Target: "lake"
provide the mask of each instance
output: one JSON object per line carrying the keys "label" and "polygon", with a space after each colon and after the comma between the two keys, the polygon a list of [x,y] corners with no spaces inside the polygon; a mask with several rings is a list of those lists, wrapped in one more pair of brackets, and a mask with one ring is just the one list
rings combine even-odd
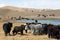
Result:
{"label": "lake", "polygon": [[[43,23],[41,24],[45,23],[50,24],[55,24],[59,25],[60,24],[60,20],[38,20],[38,23]],[[35,22],[35,20],[16,20],[16,22],[29,22],[27,23]]]}

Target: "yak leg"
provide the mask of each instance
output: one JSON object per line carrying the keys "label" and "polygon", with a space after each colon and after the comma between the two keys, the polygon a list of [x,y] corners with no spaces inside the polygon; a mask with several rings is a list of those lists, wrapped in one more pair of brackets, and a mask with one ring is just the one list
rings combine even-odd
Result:
{"label": "yak leg", "polygon": [[35,29],[33,30],[32,31],[33,35],[36,35]]}
{"label": "yak leg", "polygon": [[8,34],[11,35],[9,30]]}
{"label": "yak leg", "polygon": [[52,34],[48,29],[48,37],[51,38],[51,34]]}
{"label": "yak leg", "polygon": [[9,35],[12,35],[10,33],[9,31]]}
{"label": "yak leg", "polygon": [[21,35],[23,35],[23,30],[21,30]]}
{"label": "yak leg", "polygon": [[27,30],[24,31],[27,33]]}
{"label": "yak leg", "polygon": [[17,34],[17,31],[15,30],[12,31],[14,36],[15,35]]}
{"label": "yak leg", "polygon": [[5,32],[5,36],[7,36],[7,34],[9,33]]}

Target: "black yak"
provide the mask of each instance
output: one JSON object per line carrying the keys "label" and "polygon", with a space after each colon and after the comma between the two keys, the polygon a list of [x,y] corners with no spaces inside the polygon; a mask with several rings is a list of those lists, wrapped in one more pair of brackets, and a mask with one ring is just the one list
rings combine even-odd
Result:
{"label": "black yak", "polygon": [[12,27],[12,23],[10,22],[6,23],[3,24],[3,28],[5,35],[6,37],[8,33],[10,36],[10,32]]}
{"label": "black yak", "polygon": [[51,37],[55,38],[60,39],[60,25],[55,25],[49,24],[48,27],[48,37],[51,38]]}
{"label": "black yak", "polygon": [[14,35],[18,33],[18,32],[22,33],[20,34],[23,35],[23,31],[24,29],[27,34],[27,30],[25,30],[25,25],[20,25],[22,26],[15,26],[12,32],[13,34]]}

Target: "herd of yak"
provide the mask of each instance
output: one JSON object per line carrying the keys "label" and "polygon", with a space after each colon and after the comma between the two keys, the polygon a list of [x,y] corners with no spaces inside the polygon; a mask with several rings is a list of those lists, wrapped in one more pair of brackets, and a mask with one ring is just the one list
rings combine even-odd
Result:
{"label": "herd of yak", "polygon": [[[60,25],[47,24],[35,23],[26,23],[26,25],[17,26],[16,25],[12,31],[12,34],[15,35],[19,32],[21,33],[21,35],[25,34],[23,32],[24,30],[27,34],[29,29],[30,30],[31,30],[33,35],[44,35],[42,34],[47,35],[48,35],[48,38],[53,38],[51,37],[60,39]],[[5,36],[10,35],[12,35],[10,33],[12,26],[13,28],[13,23],[9,22],[3,24],[3,29]]]}

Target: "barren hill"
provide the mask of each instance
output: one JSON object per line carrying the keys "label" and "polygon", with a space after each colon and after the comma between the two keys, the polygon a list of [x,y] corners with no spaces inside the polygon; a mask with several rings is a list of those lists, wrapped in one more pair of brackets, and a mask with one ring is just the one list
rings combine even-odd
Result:
{"label": "barren hill", "polygon": [[23,16],[35,14],[39,13],[38,12],[38,10],[31,9],[25,8],[19,8],[10,6],[6,6],[1,8],[0,9],[0,15],[5,16],[21,16],[19,15]]}
{"label": "barren hill", "polygon": [[10,16],[8,17],[12,17],[25,16],[37,16],[39,14],[44,15],[42,14],[46,15],[47,13],[47,15],[51,14],[55,14],[56,16],[60,16],[60,10],[59,9],[57,10],[46,9],[40,10],[42,9],[38,9],[28,8],[21,8],[10,6],[4,6],[6,7],[1,7],[0,10],[0,16],[5,17]]}

